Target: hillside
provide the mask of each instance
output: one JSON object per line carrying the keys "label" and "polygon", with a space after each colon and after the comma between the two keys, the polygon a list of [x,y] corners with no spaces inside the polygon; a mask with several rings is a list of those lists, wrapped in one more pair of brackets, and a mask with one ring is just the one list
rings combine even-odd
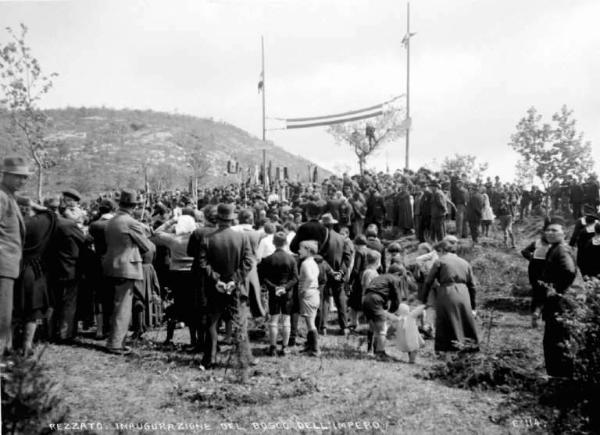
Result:
{"label": "hillside", "polygon": [[[254,174],[255,166],[262,164],[262,149],[266,149],[268,161],[272,161],[272,176],[275,177],[275,167],[288,167],[290,180],[307,180],[309,160],[291,154],[269,142],[265,143],[243,130],[227,123],[188,116],[149,111],[131,110],[117,110],[102,108],[66,108],[46,111],[51,123],[46,138],[50,146],[49,150],[54,166],[48,170],[44,191],[53,191],[69,185],[85,193],[94,193],[125,186],[143,188],[145,172],[152,189],[186,188],[194,171],[189,162],[195,162],[202,187],[237,182]],[[0,132],[0,149],[3,155],[14,147],[8,129],[2,128]],[[238,160],[241,170],[239,175],[226,174],[227,160]],[[319,167],[319,176],[329,176],[329,172]],[[4,119],[0,122],[5,126],[9,123]]]}

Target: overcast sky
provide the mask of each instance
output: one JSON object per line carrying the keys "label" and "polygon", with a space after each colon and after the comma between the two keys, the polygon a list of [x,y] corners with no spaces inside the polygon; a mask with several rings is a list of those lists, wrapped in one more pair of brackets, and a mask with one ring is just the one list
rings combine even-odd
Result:
{"label": "overcast sky", "polygon": [[[17,27],[21,21],[30,28],[28,41],[45,72],[59,72],[54,88],[44,101],[44,107],[99,106],[176,112],[223,120],[261,137],[261,99],[256,87],[260,71],[260,35],[265,37],[267,117],[298,117],[324,115],[371,106],[405,92],[406,52],[400,42],[406,30],[406,2],[395,0],[289,0],[83,1],[0,2],[0,27]],[[600,94],[597,83],[600,76],[600,0],[412,0],[411,5],[411,31],[417,32],[411,43],[411,166],[417,167],[456,153],[473,154],[490,163],[489,174],[512,178],[517,155],[507,145],[515,126],[530,106],[534,106],[548,119],[564,104],[575,111],[578,127],[593,144],[595,160],[600,162]],[[266,137],[282,147],[331,169],[356,164],[350,149],[338,146],[322,127],[302,130],[269,131]],[[387,159],[391,169],[404,166],[404,138],[384,146],[367,164],[384,170]],[[1,31],[0,40],[6,41],[6,32]]]}

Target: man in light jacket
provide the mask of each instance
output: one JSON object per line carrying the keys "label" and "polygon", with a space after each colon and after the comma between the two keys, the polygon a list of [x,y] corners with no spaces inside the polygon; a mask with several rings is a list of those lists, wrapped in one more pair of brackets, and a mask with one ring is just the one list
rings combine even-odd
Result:
{"label": "man in light jacket", "polygon": [[9,157],[4,159],[0,169],[2,180],[0,184],[0,356],[4,355],[4,351],[12,347],[12,331],[11,327],[12,319],[14,283],[19,274],[25,233],[25,225],[15,197],[15,192],[23,187],[30,174],[29,169],[24,159],[20,157]]}
{"label": "man in light jacket", "polygon": [[124,189],[120,194],[119,209],[115,215],[108,223],[105,230],[106,250],[102,263],[104,275],[109,281],[114,293],[114,304],[110,330],[107,346],[109,352],[119,354],[129,353],[130,349],[122,345],[126,336],[131,318],[132,310],[133,289],[137,281],[143,280],[142,255],[153,247],[146,236],[142,224],[134,219],[132,215],[134,209],[139,202],[137,194],[134,190]]}

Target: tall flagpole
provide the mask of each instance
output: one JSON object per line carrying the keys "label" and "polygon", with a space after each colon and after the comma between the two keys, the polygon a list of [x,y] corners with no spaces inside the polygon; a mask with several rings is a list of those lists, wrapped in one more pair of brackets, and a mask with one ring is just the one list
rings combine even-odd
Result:
{"label": "tall flagpole", "polygon": [[[261,67],[262,77],[261,75],[262,83],[262,137],[263,143],[266,142],[265,112],[265,78],[264,55],[264,38],[261,34]],[[263,187],[265,191],[265,195],[268,195],[267,188],[267,178],[266,155],[266,150],[267,149],[263,148]]]}
{"label": "tall flagpole", "polygon": [[261,34],[261,60],[262,82],[262,141],[266,141],[265,117],[265,79],[264,56],[264,39]]}
{"label": "tall flagpole", "polygon": [[407,60],[406,64],[407,68],[406,77],[406,110],[407,126],[405,140],[406,140],[405,147],[405,169],[409,169],[409,155],[410,133],[411,126],[410,111],[410,41],[411,37],[410,32],[410,4],[411,3],[407,2],[407,25],[406,42]]}

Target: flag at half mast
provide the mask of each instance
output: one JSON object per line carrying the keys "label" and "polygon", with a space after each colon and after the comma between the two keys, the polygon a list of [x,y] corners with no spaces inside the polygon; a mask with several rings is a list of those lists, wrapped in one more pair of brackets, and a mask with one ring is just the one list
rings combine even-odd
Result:
{"label": "flag at half mast", "polygon": [[259,94],[262,90],[263,92],[264,84],[264,71],[261,71],[259,78],[258,86],[258,90]]}

